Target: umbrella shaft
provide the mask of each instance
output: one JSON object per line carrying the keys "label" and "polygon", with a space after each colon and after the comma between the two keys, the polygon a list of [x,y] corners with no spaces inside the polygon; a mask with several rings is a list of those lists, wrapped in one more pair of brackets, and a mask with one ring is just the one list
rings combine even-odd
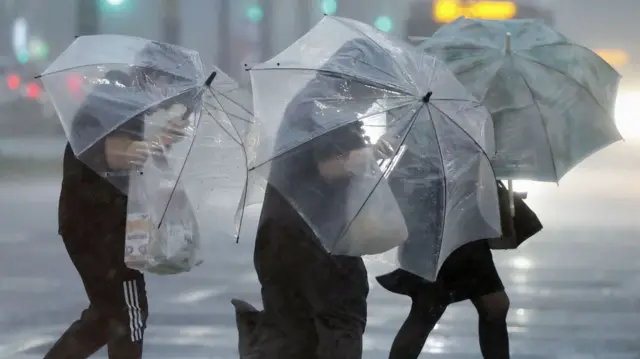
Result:
{"label": "umbrella shaft", "polygon": [[509,207],[510,213],[513,217],[515,215],[515,211],[514,194],[513,180],[508,180],[508,184],[509,202]]}

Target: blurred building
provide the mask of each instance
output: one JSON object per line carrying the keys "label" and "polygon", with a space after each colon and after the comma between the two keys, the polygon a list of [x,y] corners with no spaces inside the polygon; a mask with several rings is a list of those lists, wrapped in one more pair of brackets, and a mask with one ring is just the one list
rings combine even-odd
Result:
{"label": "blurred building", "polygon": [[[349,17],[368,23],[401,38],[430,36],[438,27],[459,15],[468,15],[474,9],[482,9],[481,15],[498,18],[540,18],[551,24],[556,23],[556,18],[571,19],[567,14],[579,11],[564,3],[583,3],[577,0],[565,0],[561,6],[547,0],[550,9],[539,0],[491,1],[445,0],[56,0],[0,0],[0,55],[23,56],[30,52],[30,62],[39,61],[45,63],[65,48],[75,36],[84,33],[97,32],[126,34],[176,43],[198,50],[206,64],[215,64],[236,78],[247,80],[245,68],[274,55],[296,40],[325,14]],[[601,17],[579,19],[580,42],[602,47],[609,41],[617,45],[632,42],[630,38],[601,39],[602,33],[590,34],[584,23],[604,23]],[[509,4],[515,5],[515,12],[510,15]],[[557,24],[562,29],[573,29],[565,24]],[[17,27],[15,23],[27,25],[27,29]],[[609,20],[619,15],[607,14]]]}

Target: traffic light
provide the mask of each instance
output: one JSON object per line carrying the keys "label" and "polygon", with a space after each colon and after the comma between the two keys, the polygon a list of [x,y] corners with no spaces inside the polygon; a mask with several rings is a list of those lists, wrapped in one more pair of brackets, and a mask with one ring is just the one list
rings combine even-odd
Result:
{"label": "traffic light", "polygon": [[16,57],[17,61],[21,64],[26,64],[29,62],[30,58],[29,52],[27,49],[21,48],[16,53]]}
{"label": "traffic light", "polygon": [[338,0],[322,0],[321,3],[321,8],[322,12],[326,15],[334,15],[337,11],[338,6],[337,1]]}
{"label": "traffic light", "polygon": [[31,82],[33,83],[29,83],[26,88],[26,95],[31,98],[34,99],[39,97],[41,90],[39,86],[35,83]]}
{"label": "traffic light", "polygon": [[117,12],[122,11],[126,9],[132,4],[129,3],[133,0],[93,0],[96,1],[100,1],[100,10],[104,12]]}
{"label": "traffic light", "polygon": [[21,79],[19,75],[15,74],[9,74],[6,78],[6,83],[7,87],[11,90],[16,90],[20,87],[21,81]]}
{"label": "traffic light", "polygon": [[375,19],[374,25],[377,29],[383,32],[391,32],[393,29],[393,20],[388,16],[380,16]]}
{"label": "traffic light", "polygon": [[106,5],[113,7],[119,7],[125,4],[126,0],[105,0]]}
{"label": "traffic light", "polygon": [[264,12],[261,6],[256,4],[249,6],[246,10],[245,14],[248,19],[252,22],[256,23],[260,22],[263,18],[264,14]]}
{"label": "traffic light", "polygon": [[37,59],[42,60],[47,59],[49,52],[49,48],[47,43],[42,40],[38,38],[32,38],[29,42],[28,47],[29,45],[29,55]]}

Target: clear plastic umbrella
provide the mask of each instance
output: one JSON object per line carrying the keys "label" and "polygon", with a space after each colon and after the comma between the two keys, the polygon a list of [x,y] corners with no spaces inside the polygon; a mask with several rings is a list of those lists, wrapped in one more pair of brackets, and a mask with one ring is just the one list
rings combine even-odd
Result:
{"label": "clear plastic umbrella", "polygon": [[218,69],[215,78],[202,96],[203,102],[202,113],[195,125],[193,141],[176,142],[170,150],[185,153],[183,163],[178,162],[176,158],[160,165],[155,161],[148,161],[130,176],[128,199],[128,225],[125,259],[129,267],[158,274],[174,274],[190,270],[204,260],[201,249],[204,232],[208,238],[232,238],[236,233],[232,215],[226,216],[222,213],[232,213],[240,202],[242,184],[246,179],[246,158],[242,150],[242,141],[251,122],[251,95]]}
{"label": "clear plastic umbrella", "polygon": [[451,74],[444,63],[363,23],[338,17],[324,17],[310,32],[272,59],[251,69],[256,128],[246,142],[249,167],[249,199],[254,188],[277,191],[306,221],[329,252],[356,256],[377,254],[394,248],[410,246],[413,250],[404,252],[393,260],[402,267],[426,278],[433,278],[446,257],[459,246],[476,239],[500,236],[500,224],[495,180],[487,155],[494,151],[492,122],[488,113]]}
{"label": "clear plastic umbrella", "polygon": [[[199,226],[211,221],[209,210],[216,201],[210,194],[219,186],[244,180],[243,176],[235,179],[227,170],[235,165],[245,170],[245,161],[241,155],[235,164],[231,155],[241,153],[242,123],[251,122],[250,107],[251,96],[217,68],[206,77],[198,52],[189,49],[145,39],[119,35],[95,35],[78,37],[51,65],[40,77],[53,102],[73,151],[79,159],[129,197],[129,229],[140,229],[147,234],[146,240],[156,239],[155,252],[142,245],[145,263],[138,266],[148,268],[152,256],[157,265],[171,263],[169,271],[178,271],[196,264],[195,253],[199,245]],[[133,219],[131,215],[140,215],[144,223]],[[138,147],[146,155],[136,156]],[[175,240],[177,232],[182,243]]]}
{"label": "clear plastic umbrella", "polygon": [[613,111],[620,76],[611,66],[590,50],[572,42],[552,28],[537,20],[519,20],[497,21],[461,18],[440,28],[433,36],[422,43],[419,48],[443,60],[458,78],[491,112],[496,132],[496,156],[492,161],[497,177],[503,179],[522,179],[557,182],[573,167],[590,155],[606,146],[622,139],[615,125]]}
{"label": "clear plastic umbrella", "polygon": [[[195,121],[200,114],[206,77],[198,52],[145,39],[119,35],[95,35],[79,37],[39,76],[51,98],[72,149],[76,156],[95,171],[109,180],[124,193],[128,192],[125,179],[131,170],[125,165],[117,166],[108,164],[109,159],[124,163],[128,158],[123,145],[121,153],[115,153],[117,146],[111,146],[113,152],[105,153],[105,140],[110,136],[118,136],[137,141],[153,140],[169,147],[170,138],[152,137],[159,133],[171,137],[167,128],[169,117],[176,121],[186,142],[191,142],[195,133]],[[165,156],[183,163],[186,154],[168,150]],[[153,116],[163,110],[166,116]]]}

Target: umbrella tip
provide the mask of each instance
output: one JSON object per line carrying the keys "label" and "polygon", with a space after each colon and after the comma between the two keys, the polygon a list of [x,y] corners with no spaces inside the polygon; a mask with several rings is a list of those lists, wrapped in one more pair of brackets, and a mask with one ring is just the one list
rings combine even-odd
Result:
{"label": "umbrella tip", "polygon": [[215,71],[213,71],[209,76],[205,82],[205,85],[209,87],[212,83],[217,75],[217,72]]}
{"label": "umbrella tip", "polygon": [[429,91],[422,99],[422,100],[426,105],[430,100],[433,93],[431,92],[433,91]]}

